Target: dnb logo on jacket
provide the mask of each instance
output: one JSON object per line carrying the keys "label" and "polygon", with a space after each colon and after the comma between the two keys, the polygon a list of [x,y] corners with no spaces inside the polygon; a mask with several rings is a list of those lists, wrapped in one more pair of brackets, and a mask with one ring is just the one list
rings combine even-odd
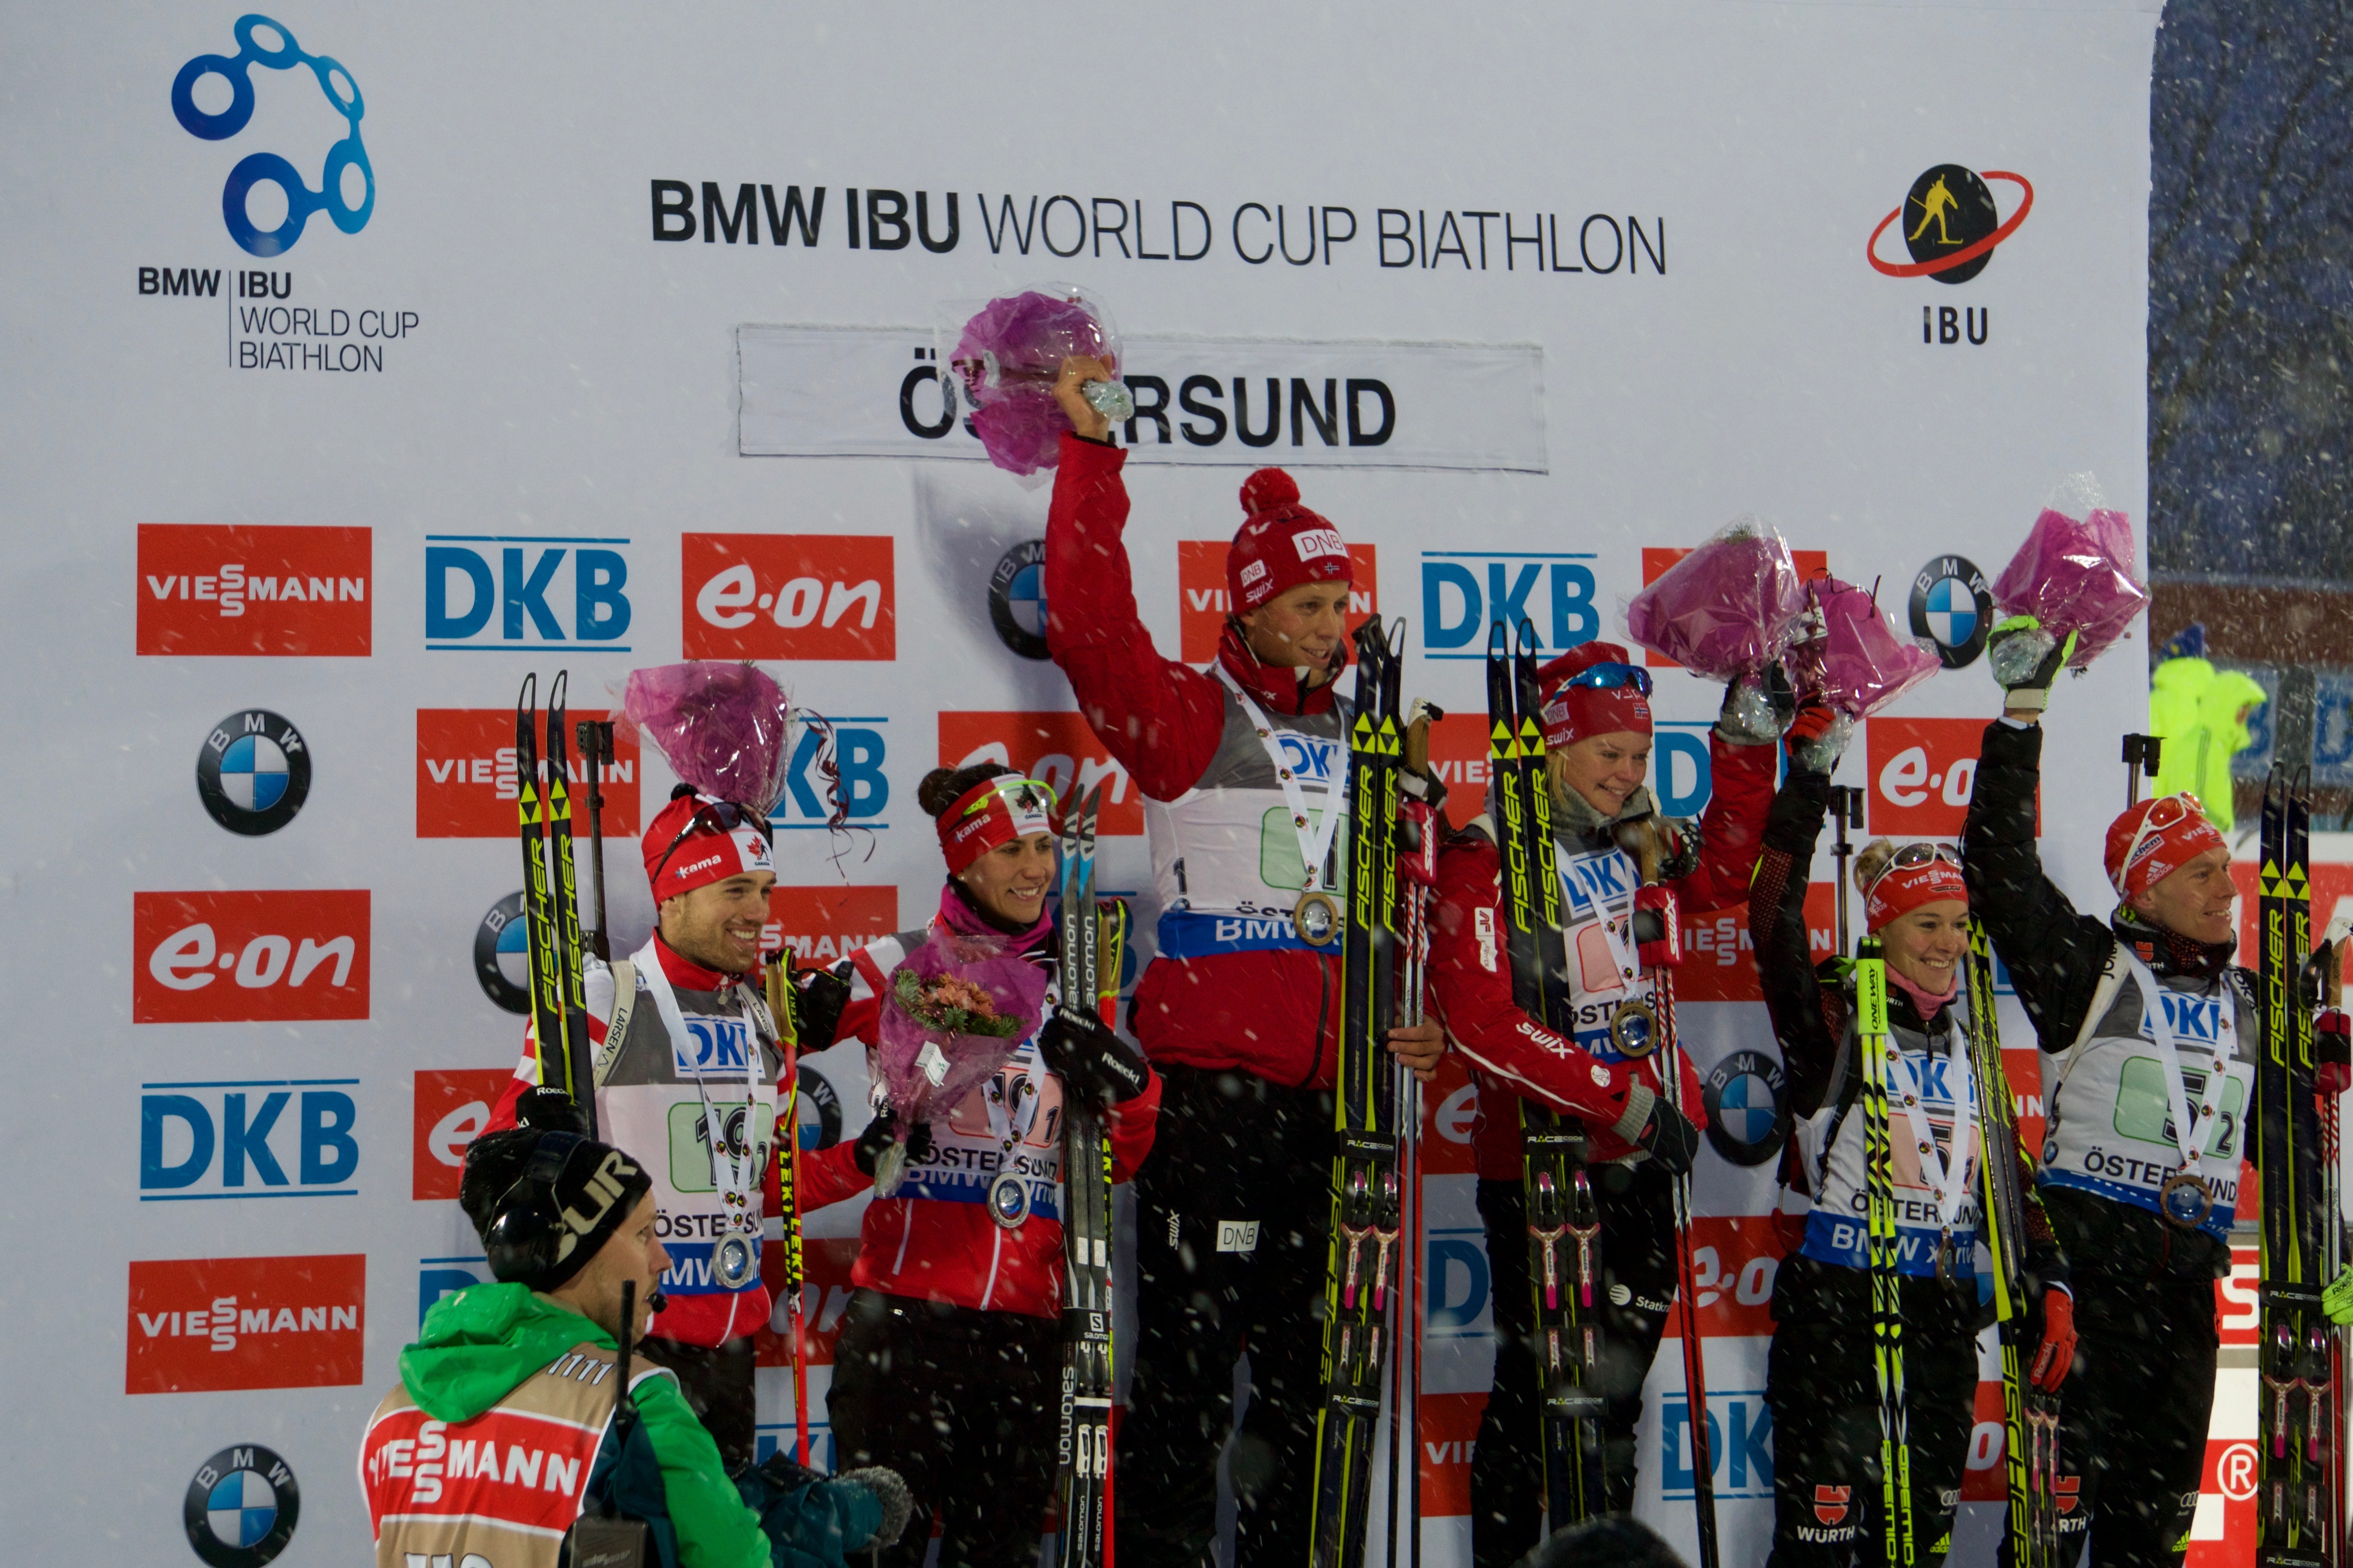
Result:
{"label": "dnb logo on jacket", "polygon": [[1980,570],[1967,558],[1950,554],[1935,557],[1914,576],[1909,601],[1909,625],[1915,636],[1930,641],[1946,669],[1966,668],[1979,656],[1991,626],[1994,609],[1990,587]]}
{"label": "dnb logo on jacket", "polygon": [[196,1470],[184,1496],[183,1524],[194,1552],[211,1568],[261,1568],[278,1557],[291,1541],[300,1515],[300,1492],[293,1471],[277,1453],[257,1444],[239,1444],[217,1451]]}
{"label": "dnb logo on jacket", "polygon": [[1757,1166],[1773,1158],[1784,1144],[1788,1129],[1783,1069],[1778,1062],[1762,1052],[1741,1050],[1725,1057],[1709,1074],[1703,1089],[1709,1142],[1724,1159],[1737,1166]]}
{"label": "dnb logo on jacket", "polygon": [[223,827],[245,837],[270,834],[290,822],[306,800],[311,774],[310,752],[300,731],[281,716],[267,710],[244,710],[228,716],[212,729],[200,750],[196,768],[197,787],[207,814]]}
{"label": "dnb logo on jacket", "polygon": [[138,526],[135,651],[142,656],[205,657],[366,657],[372,650],[372,532],[365,527],[263,526],[144,523]]}

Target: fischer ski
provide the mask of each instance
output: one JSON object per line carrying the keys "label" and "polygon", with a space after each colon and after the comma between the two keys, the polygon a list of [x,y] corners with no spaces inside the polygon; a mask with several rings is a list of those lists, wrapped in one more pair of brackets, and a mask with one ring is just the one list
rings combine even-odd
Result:
{"label": "fischer ski", "polygon": [[1328,1255],[1324,1356],[1326,1397],[1318,1415],[1311,1558],[1315,1568],[1338,1568],[1365,1559],[1371,1475],[1391,1342],[1392,1270],[1397,1259],[1400,1209],[1397,1083],[1385,1047],[1396,1008],[1397,826],[1401,738],[1398,712],[1402,652],[1376,616],[1356,629],[1357,681],[1351,716],[1343,858],[1345,866],[1341,936],[1342,997],[1332,1232]]}
{"label": "fischer ski", "polygon": [[[1423,1247],[1419,1146],[1422,1109],[1419,1080],[1400,1060],[1392,1064],[1399,1106],[1399,1306],[1402,1321],[1393,1357],[1388,1484],[1388,1568],[1397,1568],[1399,1535],[1408,1542],[1408,1568],[1419,1568],[1421,1510],[1419,1461]],[[1429,759],[1430,726],[1444,714],[1437,706],[1417,699],[1404,730],[1396,861],[1398,894],[1397,1023],[1416,1026],[1424,1021],[1430,908],[1436,897],[1437,858],[1445,826],[1434,799]]]}
{"label": "fischer ski", "polygon": [[[1113,1398],[1112,1198],[1110,1147],[1098,1108],[1083,1095],[1064,1095],[1061,1115],[1065,1263],[1064,1355],[1059,1398],[1058,1483],[1060,1568],[1112,1568],[1113,1548],[1110,1506],[1112,1458],[1110,1415]],[[1103,938],[1094,884],[1096,825],[1103,787],[1101,782],[1065,810],[1061,832],[1059,984],[1061,1006],[1100,1012],[1099,963]],[[1115,994],[1119,960],[1113,950],[1112,989]]]}
{"label": "fischer ski", "polygon": [[[1586,1165],[1585,1141],[1578,1124],[1530,1099],[1518,1100],[1542,1407],[1541,1424],[1547,1535],[1605,1514],[1601,1398],[1590,1385],[1600,1364],[1599,1312],[1594,1291],[1601,1268],[1598,1211]],[[1551,820],[1532,624],[1523,621],[1515,652],[1500,620],[1491,626],[1487,665],[1491,776],[1499,817],[1495,824],[1506,899],[1506,939],[1515,1005],[1548,1026],[1567,1033],[1569,1009],[1565,944],[1560,931],[1559,883],[1553,868]]]}
{"label": "fischer ski", "polygon": [[[795,1415],[797,1434],[796,1462],[806,1468],[813,1465],[808,1415],[803,1236],[797,1200],[798,1134],[798,1034],[793,949],[787,944],[770,961],[765,976],[766,1002],[776,1029],[784,1060],[780,1100],[774,1131],[778,1183],[778,1209],[782,1230],[782,1277],[773,1282],[776,1295],[789,1298]],[[600,910],[598,941],[604,940]],[[584,741],[589,726],[582,723]]]}
{"label": "fischer ski", "polygon": [[[524,874],[522,896],[529,950],[534,1050],[540,1084],[570,1096],[589,1136],[596,1136],[596,1123],[581,975],[578,918],[572,852],[568,788],[564,782],[563,695],[569,673],[561,671],[551,689],[548,766],[543,769],[538,739],[535,674],[525,676],[516,709],[516,773],[520,836]],[[557,865],[553,874],[548,864],[552,847]]]}

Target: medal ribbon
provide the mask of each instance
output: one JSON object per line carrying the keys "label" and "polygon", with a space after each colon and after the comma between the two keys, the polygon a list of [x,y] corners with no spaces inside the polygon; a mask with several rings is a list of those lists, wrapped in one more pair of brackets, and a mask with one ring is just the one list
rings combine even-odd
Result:
{"label": "medal ribbon", "polygon": [[[1556,857],[1561,872],[1574,879],[1586,896],[1612,960],[1627,989],[1631,991],[1641,977],[1639,945],[1631,940],[1632,900],[1630,893],[1623,926],[1615,925],[1605,904],[1599,871],[1595,863],[1601,856],[1572,855],[1566,847],[1555,842]],[[1630,878],[1634,870],[1632,860],[1620,850],[1612,849],[1606,853],[1625,862]]]}
{"label": "medal ribbon", "polygon": [[[1926,1111],[1920,1068],[1888,1037],[1887,1052],[1891,1076],[1900,1072],[1905,1081],[1904,1110],[1918,1147],[1923,1184],[1935,1193],[1938,1229],[1949,1234],[1957,1220],[1967,1187],[1968,1161],[1964,1156],[1975,1108],[1973,1079],[1963,1061],[1965,1029],[1958,1016],[1949,1019],[1947,1082],[1960,1085],[1955,1095],[1949,1167],[1939,1154]],[[1957,995],[1947,1006],[1957,1011],[1964,1005]]]}
{"label": "medal ribbon", "polygon": [[1334,750],[1338,761],[1336,774],[1324,791],[1323,813],[1319,822],[1311,815],[1307,795],[1273,737],[1273,728],[1262,710],[1220,663],[1211,670],[1236,697],[1251,723],[1275,773],[1292,817],[1305,872],[1307,891],[1319,889],[1341,813],[1336,807],[1344,795],[1351,756],[1345,742],[1335,742]]}
{"label": "medal ribbon", "polygon": [[2187,1095],[2175,1032],[2162,1004],[2163,991],[2150,968],[2121,942],[2116,950],[2129,966],[2141,992],[2145,1016],[2148,1018],[2168,1093],[2168,1119],[2174,1122],[2176,1142],[2185,1162],[2181,1169],[2212,1192],[2203,1167],[2221,1089],[2227,1077],[2227,1064],[2219,1053],[2206,1074],[2202,1100],[2193,1105]]}
{"label": "medal ribbon", "polygon": [[[714,1186],[719,1188],[732,1222],[747,1235],[759,1235],[759,1194],[752,1178],[757,1168],[756,1107],[761,1047],[758,1021],[765,1007],[755,1013],[739,982],[739,999],[747,1003],[744,1017],[746,1027],[746,1151],[740,1156],[733,1151],[701,1075],[694,1079],[704,1110],[705,1139]],[[684,1047],[692,1041],[676,995],[650,941],[635,958],[674,1047]]]}

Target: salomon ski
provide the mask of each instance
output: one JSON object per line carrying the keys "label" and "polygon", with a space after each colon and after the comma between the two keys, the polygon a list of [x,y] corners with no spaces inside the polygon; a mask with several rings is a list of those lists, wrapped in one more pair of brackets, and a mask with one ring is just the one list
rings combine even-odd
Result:
{"label": "salomon ski", "polygon": [[[1062,1151],[1065,1261],[1064,1358],[1059,1399],[1058,1488],[1060,1524],[1060,1568],[1108,1568],[1112,1562],[1110,1415],[1113,1397],[1112,1195],[1110,1147],[1100,1112],[1089,1096],[1073,1094],[1063,1097]],[[1082,1011],[1099,1008],[1101,942],[1094,882],[1096,823],[1103,791],[1100,782],[1065,812],[1061,834],[1059,977],[1061,1005]],[[1115,992],[1118,959],[1114,948],[1111,964]]]}

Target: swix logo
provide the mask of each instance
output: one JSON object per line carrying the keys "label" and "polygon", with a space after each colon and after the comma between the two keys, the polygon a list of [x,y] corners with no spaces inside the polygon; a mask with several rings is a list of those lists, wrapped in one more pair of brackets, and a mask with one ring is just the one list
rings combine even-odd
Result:
{"label": "swix logo", "polygon": [[372,531],[366,527],[266,526],[148,523],[138,526],[136,653],[142,656],[366,657],[372,652]]}
{"label": "swix logo", "polygon": [[1852,1501],[1852,1488],[1848,1486],[1832,1486],[1819,1484],[1814,1488],[1813,1510],[1818,1521],[1826,1525],[1836,1525],[1843,1521],[1849,1511]]}
{"label": "swix logo", "polygon": [[171,1023],[364,1019],[369,1016],[370,893],[364,890],[134,892],[133,1022]]}
{"label": "swix logo", "polygon": [[[1203,664],[1216,658],[1220,632],[1232,609],[1226,569],[1230,544],[1224,541],[1179,541],[1177,544],[1178,583],[1180,600],[1180,659],[1186,663]],[[1378,611],[1377,547],[1369,543],[1345,547],[1353,567],[1347,619],[1351,626]],[[1253,563],[1248,570],[1264,574],[1264,563]],[[1323,530],[1318,535],[1337,542],[1337,534]]]}
{"label": "swix logo", "polygon": [[362,1381],[366,1259],[364,1254],[131,1262],[128,1269],[126,1394],[354,1385]]}
{"label": "swix logo", "polygon": [[357,1195],[353,1183],[360,1162],[353,1079],[292,1080],[256,1080],[142,1084],[140,1138],[140,1201],[161,1202]]}
{"label": "swix logo", "polygon": [[1100,780],[1105,784],[1097,829],[1103,836],[1140,835],[1144,830],[1141,793],[1091,730],[1082,715],[1075,712],[941,712],[938,716],[940,764],[956,768],[988,760],[1050,784],[1066,809]]}
{"label": "swix logo", "polygon": [[632,620],[632,605],[624,591],[629,576],[625,538],[545,537],[519,538],[460,535],[426,535],[424,638],[429,650],[507,647],[540,651],[629,652],[625,639]]}
{"label": "swix logo", "polygon": [[[850,825],[872,831],[884,831],[890,825],[882,819],[892,796],[886,771],[888,717],[860,716],[829,719],[841,798]],[[825,737],[818,725],[803,726],[788,765],[786,792],[772,812],[772,825],[780,829],[826,829],[830,810],[829,784],[822,763]]]}
{"label": "swix logo", "polygon": [[686,1016],[683,1020],[690,1038],[686,1042],[672,1041],[674,1071],[684,1079],[720,1077],[741,1079],[746,1072],[750,1042],[749,1026],[744,1019],[704,1016]]}
{"label": "swix logo", "polygon": [[1879,834],[1957,837],[1961,834],[1973,791],[1985,725],[1976,720],[1877,718],[1868,722],[1869,832]]}
{"label": "swix logo", "polygon": [[772,953],[790,946],[801,966],[829,966],[878,937],[893,933],[898,928],[898,888],[892,886],[848,886],[776,887],[771,895],[771,911],[783,911],[764,928],[761,945],[763,953]]}
{"label": "swix logo", "polygon": [[681,537],[682,652],[687,658],[892,660],[895,658],[894,541],[889,536],[687,533]]}
{"label": "swix logo", "polygon": [[498,1068],[418,1070],[415,1075],[412,1160],[412,1195],[415,1200],[455,1200],[459,1195],[464,1156],[472,1141],[486,1129],[493,1108],[512,1080],[509,1071]]}
{"label": "swix logo", "polygon": [[[518,828],[514,713],[509,709],[419,709],[417,713],[416,832],[419,838],[512,838]],[[607,837],[635,837],[639,831],[638,739],[634,726],[617,722],[614,731],[615,761],[602,769],[603,831]],[[574,734],[565,735],[573,837],[587,834],[587,771]],[[609,716],[603,712],[574,710],[570,721],[600,720]],[[542,758],[543,777],[549,763]]]}
{"label": "swix logo", "polygon": [[1500,621],[1515,631],[1524,618],[1532,623],[1542,655],[1556,654],[1595,638],[1602,630],[1590,552],[1488,552],[1471,551],[1423,551],[1421,557],[1423,650],[1430,658],[1484,659],[1492,624]]}
{"label": "swix logo", "polygon": [[[1645,547],[1642,552],[1642,580],[1647,588],[1692,552],[1686,547]],[[1800,582],[1827,573],[1827,552],[1820,550],[1794,550],[1790,552]],[[1673,661],[1644,649],[1645,663],[1651,668],[1682,668]]]}

